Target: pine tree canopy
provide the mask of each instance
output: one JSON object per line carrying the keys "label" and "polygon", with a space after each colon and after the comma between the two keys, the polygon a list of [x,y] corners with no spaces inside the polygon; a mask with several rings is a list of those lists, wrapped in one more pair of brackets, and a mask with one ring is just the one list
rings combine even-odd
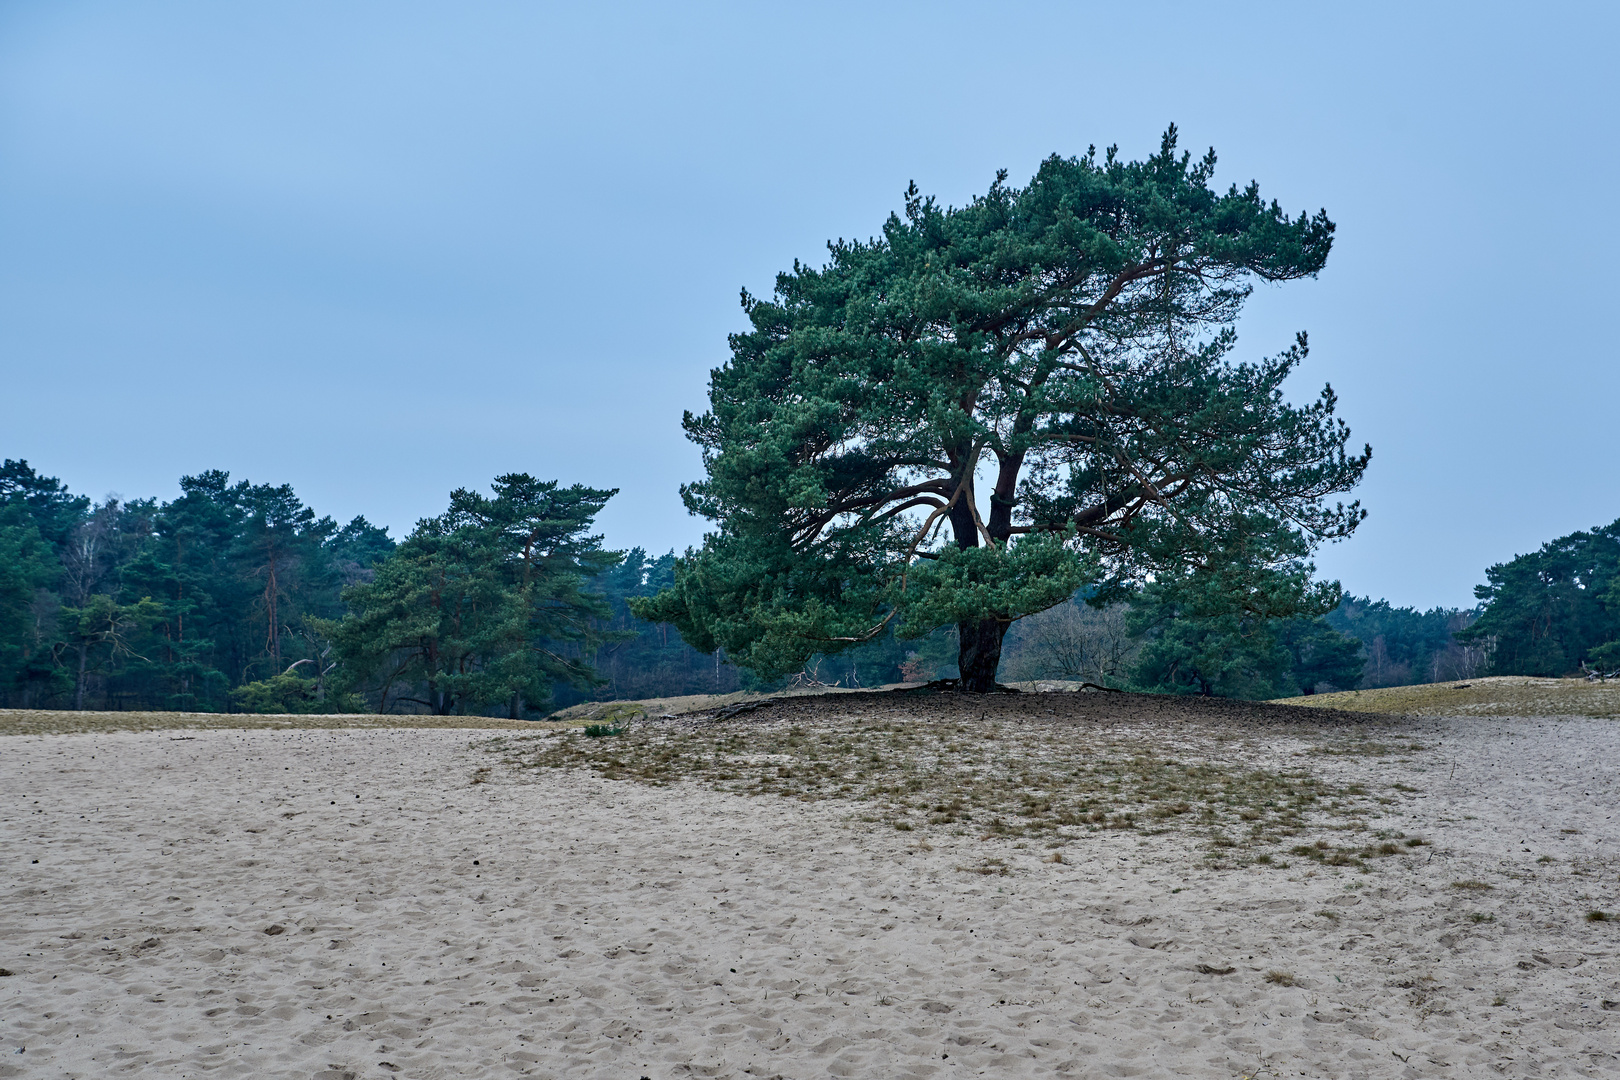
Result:
{"label": "pine tree canopy", "polygon": [[524,473],[495,477],[493,499],[463,488],[451,493],[448,513],[422,521],[391,556],[377,565],[374,580],[351,586],[344,594],[352,612],[341,621],[320,627],[332,639],[337,656],[352,674],[381,679],[380,712],[392,701],[408,700],[442,715],[506,704],[510,717],[519,718],[526,707],[546,704],[555,681],[589,685],[599,678],[577,653],[626,636],[599,629],[596,623],[612,613],[601,595],[587,590],[589,580],[620,562],[620,554],[601,550],[601,536],[588,533],[595,516],[616,492],[540,481]]}
{"label": "pine tree canopy", "polygon": [[1520,555],[1486,569],[1487,584],[1476,587],[1476,596],[1486,605],[1480,619],[1457,636],[1465,642],[1486,644],[1492,652],[1494,673],[1560,677],[1591,666],[1609,672],[1620,668],[1620,522],[1573,533],[1544,544],[1539,551]]}
{"label": "pine tree canopy", "polygon": [[1010,622],[1066,600],[1085,585],[1103,600],[1157,576],[1211,574],[1229,607],[1269,616],[1320,615],[1338,596],[1309,582],[1307,555],[1321,542],[1349,535],[1364,515],[1358,505],[1327,502],[1357,484],[1371,453],[1350,454],[1331,388],[1302,408],[1283,401],[1282,383],[1306,357],[1305,336],[1274,358],[1234,362],[1235,321],[1254,284],[1314,276],[1325,264],[1335,228],[1324,212],[1291,217],[1252,184],[1218,193],[1211,185],[1216,157],[1178,154],[1173,126],[1147,161],[1123,162],[1114,151],[1046,160],[1025,188],[1007,186],[1003,171],[985,194],[962,208],[943,208],[913,187],[873,240],[831,242],[827,264],[779,274],[771,300],[742,295],[751,330],[731,336],[731,360],[712,373],[709,412],[684,418],[688,436],[702,448],[707,477],[682,489],[687,508],[717,524],[702,546],[679,562],[673,587],[634,606],[642,618],[675,623],[687,640],[768,676],[874,637],[892,622],[907,637],[955,624],[963,688],[993,689],[1002,639]]}

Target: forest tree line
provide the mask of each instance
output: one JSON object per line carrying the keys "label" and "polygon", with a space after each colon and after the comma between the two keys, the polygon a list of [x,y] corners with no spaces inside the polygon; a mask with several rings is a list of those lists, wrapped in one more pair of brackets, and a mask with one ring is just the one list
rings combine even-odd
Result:
{"label": "forest tree line", "polygon": [[626,599],[659,587],[672,575],[673,555],[604,551],[588,526],[608,494],[512,476],[494,499],[459,490],[446,514],[423,521],[400,543],[361,516],[341,525],[306,506],[289,485],[254,484],[215,470],[181,478],[179,498],[93,501],[18,460],[0,465],[0,702],[9,707],[278,712],[411,711],[542,714],[556,702],[606,696],[727,691],[738,687],[738,670],[689,648],[670,628],[636,625]]}
{"label": "forest tree line", "polygon": [[[408,711],[535,716],[576,701],[657,697],[798,685],[870,686],[954,676],[953,627],[907,641],[890,634],[767,682],[687,644],[673,626],[636,619],[629,602],[667,589],[675,576],[676,555],[607,550],[590,529],[609,492],[510,475],[496,479],[493,497],[459,489],[445,514],[423,521],[401,542],[361,516],[341,525],[307,507],[290,487],[235,481],[217,469],[181,479],[178,498],[92,501],[17,460],[0,465],[0,699],[9,707],[278,712]],[[1013,625],[1001,668],[1005,681],[1064,679],[1151,691],[1256,698],[1505,674],[1556,675],[1620,666],[1620,523],[1567,536],[1487,570],[1478,608],[1415,610],[1351,595],[1324,617],[1258,620],[1228,613],[1201,615],[1172,590],[1148,588],[1124,601],[1097,607],[1083,595]]]}

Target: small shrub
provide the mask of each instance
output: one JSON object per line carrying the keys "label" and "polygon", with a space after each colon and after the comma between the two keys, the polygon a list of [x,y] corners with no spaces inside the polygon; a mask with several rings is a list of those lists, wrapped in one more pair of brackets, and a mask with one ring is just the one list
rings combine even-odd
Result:
{"label": "small shrub", "polygon": [[1269,984],[1290,987],[1297,985],[1295,978],[1291,973],[1279,970],[1271,970],[1266,973],[1264,980]]}
{"label": "small shrub", "polygon": [[587,737],[596,738],[616,736],[624,734],[625,729],[609,725],[597,724],[590,724],[585,726],[584,733]]}

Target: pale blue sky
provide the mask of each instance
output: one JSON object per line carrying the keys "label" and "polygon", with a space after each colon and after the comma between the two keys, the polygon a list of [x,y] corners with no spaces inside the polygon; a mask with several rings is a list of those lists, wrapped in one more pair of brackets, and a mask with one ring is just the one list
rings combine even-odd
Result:
{"label": "pale blue sky", "polygon": [[217,467],[257,482],[289,482],[322,514],[363,514],[403,534],[417,517],[442,511],[448,490],[511,470],[623,489],[600,521],[613,546],[683,547],[702,536],[675,493],[700,467],[678,426],[682,408],[703,408],[708,369],[724,360],[742,285],[762,294],[793,259],[820,260],[828,237],[872,235],[911,179],[946,202],[964,202],[1005,166],[1021,182],[1044,156],[1114,143],[1138,158],[1173,120],[1194,153],[1216,146],[1221,184],[1254,179],[1292,211],[1326,207],[1340,231],[1322,278],[1258,293],[1240,327],[1240,352],[1273,352],[1307,328],[1314,350],[1295,397],[1332,381],[1356,437],[1376,450],[1361,496],[1373,514],[1355,539],[1322,552],[1319,566],[1354,591],[1421,606],[1467,604],[1486,564],[1620,515],[1616,418],[1620,381],[1610,330],[1617,291],[1615,13],[1613,5],[1296,4],[649,5],[8,2],[0,6],[0,456],[21,457],[85,493],[173,496],[179,475]]}

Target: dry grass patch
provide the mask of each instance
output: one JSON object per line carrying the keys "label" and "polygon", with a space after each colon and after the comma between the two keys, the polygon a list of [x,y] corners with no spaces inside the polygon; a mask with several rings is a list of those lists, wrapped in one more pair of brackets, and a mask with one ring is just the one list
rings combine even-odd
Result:
{"label": "dry grass patch", "polygon": [[1465,681],[1321,694],[1279,700],[1276,704],[1377,713],[1437,716],[1473,715],[1486,716],[1521,716],[1576,715],[1598,717],[1620,717],[1620,680],[1593,683],[1582,679],[1558,679],[1517,676],[1498,676]]}
{"label": "dry grass patch", "polygon": [[1007,876],[1011,873],[1010,869],[1003,860],[995,858],[989,858],[982,861],[978,866],[957,866],[957,870],[969,873],[988,876],[992,875]]}
{"label": "dry grass patch", "polygon": [[1381,757],[1398,754],[1417,753],[1428,748],[1414,741],[1403,745],[1378,742],[1364,738],[1349,741],[1315,746],[1308,752],[1316,755],[1333,756],[1358,756]]}
{"label": "dry grass patch", "polygon": [[985,837],[1041,837],[1057,841],[1106,830],[1196,831],[1211,835],[1218,849],[1274,844],[1309,827],[1352,828],[1377,802],[1354,785],[1329,784],[1305,768],[1258,768],[1231,740],[1167,746],[1171,739],[1112,733],[1078,725],[992,718],[973,720],[886,719],[833,715],[810,720],[766,719],[632,722],[619,737],[595,740],[572,734],[496,741],[509,762],[529,769],[588,769],[603,777],[658,786],[690,781],[733,794],[863,803],[862,818],[904,831],[929,827]]}
{"label": "dry grass patch", "polygon": [[35,735],[109,732],[114,731],[211,730],[377,729],[382,728],[529,730],[571,726],[557,723],[517,721],[491,717],[372,714],[235,714],[139,711],[106,712],[47,710],[0,710],[0,735]]}

